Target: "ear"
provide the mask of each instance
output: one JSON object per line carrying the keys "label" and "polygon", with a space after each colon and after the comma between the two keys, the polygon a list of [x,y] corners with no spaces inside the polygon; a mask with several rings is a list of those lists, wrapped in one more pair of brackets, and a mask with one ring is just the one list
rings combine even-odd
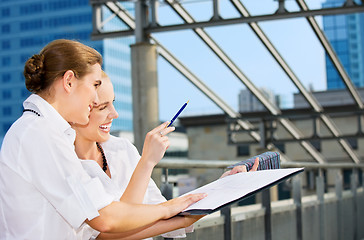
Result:
{"label": "ear", "polygon": [[74,72],[71,70],[67,70],[69,71],[66,71],[62,78],[63,82],[62,82],[64,90],[68,93],[71,92],[73,85],[74,87],[75,76]]}

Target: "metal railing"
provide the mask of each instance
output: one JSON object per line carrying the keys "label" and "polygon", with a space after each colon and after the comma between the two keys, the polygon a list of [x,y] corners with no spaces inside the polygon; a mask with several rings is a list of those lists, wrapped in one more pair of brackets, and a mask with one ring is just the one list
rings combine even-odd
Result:
{"label": "metal railing", "polygon": [[[348,239],[348,231],[351,233],[352,239],[360,239],[364,238],[364,231],[360,226],[364,221],[361,221],[359,216],[364,214],[364,208],[359,203],[364,201],[363,183],[359,185],[359,173],[361,172],[362,183],[364,180],[364,164],[344,163],[326,163],[322,164],[307,162],[281,162],[281,168],[304,167],[306,171],[317,171],[318,175],[316,176],[315,187],[316,191],[315,195],[316,203],[316,207],[318,211],[317,217],[318,227],[317,239],[327,239],[328,235],[334,234],[337,239]],[[179,169],[208,168],[223,169],[241,160],[232,161],[212,160],[195,160],[175,158],[165,158],[156,167],[166,169],[165,174],[165,180],[168,181],[168,169]],[[303,187],[300,174],[292,179],[292,187],[291,194],[294,206],[295,224],[295,239],[299,240],[304,239],[310,239],[311,233],[304,232],[306,222],[303,218],[304,214],[304,207],[302,201],[303,197],[302,192]],[[336,215],[336,219],[329,220],[325,217],[328,213],[327,206],[325,206],[325,190],[327,187],[325,184],[324,171],[331,169],[338,169],[334,185],[336,190],[330,192],[335,194]],[[263,221],[264,223],[264,239],[269,240],[273,239],[273,229],[277,227],[276,223],[272,224],[272,212],[271,197],[269,189],[262,191],[261,207],[264,211]],[[225,207],[220,212],[224,218],[223,231],[225,240],[236,239],[241,239],[233,232],[231,211],[231,207]],[[345,197],[345,210],[344,205],[343,170],[351,170],[350,179],[350,190],[347,190],[351,196],[349,205],[347,205],[347,200]],[[351,229],[344,228],[344,221],[349,221],[343,215],[347,214],[348,206],[352,215],[349,217]],[[329,226],[333,229],[328,229],[328,224],[337,226]],[[358,197],[358,190],[361,195]],[[213,240],[211,237],[206,239]]]}

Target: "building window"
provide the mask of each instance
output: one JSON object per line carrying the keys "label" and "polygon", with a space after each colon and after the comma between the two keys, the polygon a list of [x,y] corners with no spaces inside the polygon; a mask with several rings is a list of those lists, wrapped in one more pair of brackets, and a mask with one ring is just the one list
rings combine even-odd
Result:
{"label": "building window", "polygon": [[20,46],[23,47],[29,47],[38,46],[43,44],[43,39],[40,37],[31,37],[27,38],[22,38],[20,41]]}
{"label": "building window", "polygon": [[10,57],[6,56],[7,57],[3,57],[2,60],[2,66],[10,66],[11,61],[10,63],[11,60]]}
{"label": "building window", "polygon": [[3,108],[3,116],[11,116],[12,112],[12,111],[11,107],[7,106]]}
{"label": "building window", "polygon": [[10,82],[11,78],[11,75],[8,73],[3,73],[2,76],[2,83],[5,83]]}
{"label": "building window", "polygon": [[249,145],[239,145],[237,148],[237,156],[249,156],[250,154],[250,150]]}
{"label": "building window", "polygon": [[43,23],[41,19],[36,20],[23,22],[20,25],[20,30],[23,31],[33,31],[31,30],[41,29],[43,27]]}
{"label": "building window", "polygon": [[10,15],[10,8],[3,8],[1,12],[2,12],[2,17],[9,17]]}
{"label": "building window", "polygon": [[38,13],[42,11],[42,3],[33,3],[33,4],[22,6],[21,5],[20,11],[21,15],[26,15]]}
{"label": "building window", "polygon": [[2,30],[1,28],[2,33],[10,33],[10,25],[8,24],[4,24],[3,26],[2,24]]}
{"label": "building window", "polygon": [[10,90],[3,90],[2,93],[2,98],[5,99],[10,99],[12,95]]}
{"label": "building window", "polygon": [[9,40],[5,40],[3,41],[2,42],[2,49],[5,50],[10,49],[10,41]]}

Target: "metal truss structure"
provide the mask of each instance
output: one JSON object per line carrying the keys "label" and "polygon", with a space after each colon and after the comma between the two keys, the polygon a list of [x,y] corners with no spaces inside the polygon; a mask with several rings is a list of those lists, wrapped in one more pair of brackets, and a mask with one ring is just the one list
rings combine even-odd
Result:
{"label": "metal truss structure", "polygon": [[[153,37],[153,33],[189,29],[193,31],[229,69],[254,95],[267,109],[271,119],[280,124],[291,134],[293,140],[297,142],[319,163],[323,163],[327,161],[312,144],[310,140],[321,139],[317,134],[311,138],[305,137],[288,117],[273,103],[268,100],[258,88],[220,47],[204,29],[210,27],[246,23],[266,48],[309,104],[312,111],[312,118],[321,121],[332,134],[327,138],[336,139],[352,161],[357,164],[361,161],[346,139],[334,123],[330,116],[311,93],[307,90],[281,55],[260,27],[258,22],[301,17],[305,17],[341,77],[350,95],[354,100],[356,110],[362,112],[364,105],[355,87],[325,35],[314,18],[316,16],[364,12],[364,3],[357,4],[352,0],[347,0],[343,5],[338,7],[310,10],[304,0],[295,0],[301,10],[289,13],[285,8],[285,0],[278,0],[278,8],[275,13],[266,15],[252,16],[240,0],[228,0],[241,16],[236,18],[224,19],[219,14],[219,0],[211,0],[213,15],[209,21],[196,21],[182,5],[180,0],[162,0],[167,5],[177,13],[184,23],[161,26],[158,21],[158,7],[160,0],[134,0],[135,6],[135,19],[122,5],[120,0],[90,0],[93,10],[93,27],[92,38],[95,40],[114,37],[135,36],[137,42],[147,42],[151,41],[158,46],[159,55],[167,61],[222,110],[230,119],[229,136],[238,131],[247,131],[256,142],[260,142],[267,149],[273,148],[275,142],[284,141],[279,139],[267,141],[265,129],[256,129],[250,121],[241,119],[241,114],[237,112],[215,93],[200,79],[169,51],[164,47]],[[101,10],[103,6],[109,9],[113,15],[121,20],[127,28],[119,31],[107,31],[103,29],[104,24]],[[282,155],[282,160],[287,160],[287,156]],[[238,144],[231,138],[230,143]]]}

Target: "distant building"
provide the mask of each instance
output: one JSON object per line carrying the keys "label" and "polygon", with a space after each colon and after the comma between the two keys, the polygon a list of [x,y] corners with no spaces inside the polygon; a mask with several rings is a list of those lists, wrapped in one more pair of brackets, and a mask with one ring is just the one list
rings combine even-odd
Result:
{"label": "distant building", "polygon": [[[22,75],[25,61],[34,54],[39,52],[47,43],[55,39],[64,38],[76,40],[93,47],[103,55],[104,59],[103,69],[107,72],[113,82],[116,95],[115,105],[116,109],[119,113],[119,118],[113,121],[113,130],[132,131],[132,102],[130,52],[129,46],[131,43],[131,38],[114,39],[99,41],[91,41],[90,36],[92,29],[92,9],[88,0],[19,0],[15,1],[11,0],[1,0],[0,5],[0,123],[0,140],[11,125],[22,113],[22,103],[30,94],[25,87],[23,73]],[[107,24],[111,29],[117,20],[112,20]]]}
{"label": "distant building", "polygon": [[[266,109],[262,104],[248,89],[245,89],[240,91],[238,98],[239,98],[238,101],[239,107],[238,111],[242,113],[247,112],[255,112],[266,111]],[[266,88],[261,88],[260,90],[266,98],[277,106],[284,109],[291,108],[292,108],[292,95],[275,95],[273,91]]]}
{"label": "distant building", "polygon": [[[341,89],[343,90],[320,91],[311,93],[313,94],[313,95],[323,107],[339,106],[348,105],[353,105],[355,104],[354,100],[346,89]],[[294,108],[308,108],[310,107],[306,100],[304,98],[301,93],[298,93],[294,94]],[[362,99],[364,99],[364,88],[357,88],[358,92]]]}
{"label": "distant building", "polygon": [[[266,109],[261,103],[248,89],[245,89],[240,91],[239,96],[239,112],[250,112],[265,111]],[[265,88],[261,88],[260,90],[261,90],[264,96],[272,102],[276,104],[276,99],[273,92],[272,91]]]}
{"label": "distant building", "polygon": [[[334,15],[323,16],[323,25],[324,31],[345,69],[356,87],[364,87],[364,14],[362,13],[358,14]],[[345,87],[343,82],[327,55],[326,56],[327,90],[336,89],[341,89]],[[324,7],[333,7],[342,6],[345,2],[345,0],[327,0],[321,5]]]}

